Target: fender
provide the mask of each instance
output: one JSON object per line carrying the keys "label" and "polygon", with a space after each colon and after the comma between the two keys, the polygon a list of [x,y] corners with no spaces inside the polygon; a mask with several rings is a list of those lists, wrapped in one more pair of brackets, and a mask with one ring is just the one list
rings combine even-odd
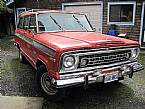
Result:
{"label": "fender", "polygon": [[59,79],[59,74],[56,70],[55,72],[56,68],[55,70],[55,64],[56,64],[52,59],[50,56],[43,54],[38,54],[36,58],[35,64],[35,69],[37,69],[37,65],[36,64],[38,61],[38,60],[42,62],[46,67],[48,72],[49,72],[51,76],[57,79]]}
{"label": "fender", "polygon": [[[48,59],[47,61],[46,55],[45,57],[43,53],[43,55],[41,54],[37,54],[36,57],[35,63],[35,67],[37,70],[37,65],[36,65],[39,59],[39,61],[41,61],[47,68]],[[48,67],[47,70],[49,70]]]}

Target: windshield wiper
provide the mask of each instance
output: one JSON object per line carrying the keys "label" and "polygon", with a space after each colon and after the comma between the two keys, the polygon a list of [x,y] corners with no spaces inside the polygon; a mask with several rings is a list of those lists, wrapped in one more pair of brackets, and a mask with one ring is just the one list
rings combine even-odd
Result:
{"label": "windshield wiper", "polygon": [[51,16],[50,17],[53,21],[59,28],[59,29],[63,31],[63,27],[62,29],[61,25],[59,25],[57,21]]}
{"label": "windshield wiper", "polygon": [[77,22],[81,27],[81,28],[87,30],[85,31],[89,31],[87,29],[79,20],[74,14],[73,16]]}

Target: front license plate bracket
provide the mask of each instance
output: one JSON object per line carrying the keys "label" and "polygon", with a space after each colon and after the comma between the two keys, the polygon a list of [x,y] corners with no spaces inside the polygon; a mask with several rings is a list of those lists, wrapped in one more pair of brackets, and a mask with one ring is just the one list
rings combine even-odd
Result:
{"label": "front license plate bracket", "polygon": [[118,73],[112,73],[110,74],[111,73],[107,74],[104,76],[104,83],[106,83],[118,80]]}

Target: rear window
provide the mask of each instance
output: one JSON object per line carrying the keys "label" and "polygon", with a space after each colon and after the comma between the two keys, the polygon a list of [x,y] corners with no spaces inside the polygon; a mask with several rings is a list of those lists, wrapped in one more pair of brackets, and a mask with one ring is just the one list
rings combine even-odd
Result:
{"label": "rear window", "polygon": [[35,15],[31,15],[30,18],[29,26],[29,30],[34,33],[35,33],[37,28],[36,27],[36,16]]}
{"label": "rear window", "polygon": [[26,29],[27,30],[29,26],[29,19],[30,17],[29,16],[25,16],[24,18],[23,29]]}

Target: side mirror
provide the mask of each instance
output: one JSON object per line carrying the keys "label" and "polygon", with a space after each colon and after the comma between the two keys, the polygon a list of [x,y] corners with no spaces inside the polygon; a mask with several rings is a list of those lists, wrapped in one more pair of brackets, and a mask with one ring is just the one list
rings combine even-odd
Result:
{"label": "side mirror", "polygon": [[36,33],[34,29],[29,30],[31,29],[27,30],[29,33],[34,34]]}
{"label": "side mirror", "polygon": [[28,33],[32,33],[31,30],[28,29],[28,31],[27,29]]}

